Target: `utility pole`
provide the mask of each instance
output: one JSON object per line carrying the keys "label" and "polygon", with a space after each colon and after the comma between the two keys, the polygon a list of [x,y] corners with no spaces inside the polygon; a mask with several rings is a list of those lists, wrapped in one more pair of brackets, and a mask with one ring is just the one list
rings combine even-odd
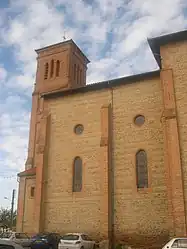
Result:
{"label": "utility pole", "polygon": [[13,220],[14,216],[13,218],[14,206],[15,193],[15,189],[14,188],[12,192],[12,196],[11,209],[11,227],[10,227],[12,231],[13,225]]}

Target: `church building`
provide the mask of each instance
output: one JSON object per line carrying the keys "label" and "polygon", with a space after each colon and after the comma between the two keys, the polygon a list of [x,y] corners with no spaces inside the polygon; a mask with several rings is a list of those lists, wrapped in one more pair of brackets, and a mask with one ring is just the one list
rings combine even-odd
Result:
{"label": "church building", "polygon": [[187,30],[149,39],[148,43],[159,66],[159,70],[144,73],[86,85],[86,73],[89,60],[75,43],[71,40],[66,41],[36,50],[37,56],[37,64],[36,81],[32,97],[32,106],[28,152],[28,156],[24,171],[19,173],[19,185],[17,231],[32,234],[39,232],[57,232],[61,234],[68,232],[83,232],[98,240],[108,239],[111,243],[122,240],[135,247],[146,245],[160,245],[173,236],[186,236],[187,228],[186,218],[187,214]]}

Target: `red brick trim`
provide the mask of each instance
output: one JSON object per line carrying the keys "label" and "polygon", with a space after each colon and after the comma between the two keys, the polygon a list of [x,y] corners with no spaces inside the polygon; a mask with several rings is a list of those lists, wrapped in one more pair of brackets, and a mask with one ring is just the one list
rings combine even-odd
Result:
{"label": "red brick trim", "polygon": [[18,177],[30,176],[35,175],[36,175],[36,167],[33,167],[33,168],[23,171],[19,173],[18,172]]}

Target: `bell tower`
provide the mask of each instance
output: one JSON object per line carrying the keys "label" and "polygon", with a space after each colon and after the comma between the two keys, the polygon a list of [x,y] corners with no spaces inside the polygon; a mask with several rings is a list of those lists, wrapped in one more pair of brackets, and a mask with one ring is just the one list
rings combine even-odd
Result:
{"label": "bell tower", "polygon": [[38,55],[37,60],[37,65],[36,82],[35,91],[41,94],[44,93],[53,91],[64,90],[81,87],[86,85],[86,77],[87,65],[90,61],[87,58],[83,53],[73,41],[74,40],[70,40],[35,50]]}
{"label": "bell tower", "polygon": [[[40,97],[44,93],[55,91],[61,91],[86,86],[86,77],[87,65],[89,61],[87,58],[72,40],[68,40],[60,43],[49,46],[36,50],[37,55],[37,67],[35,88],[32,97],[32,106],[29,137],[28,154],[27,160],[25,164],[25,170],[19,174],[20,179],[19,188],[18,208],[17,231],[21,232],[38,233],[42,228],[42,204],[43,172],[45,152],[47,128],[49,120],[49,116],[45,111],[44,98]],[[29,204],[29,209],[27,208]]]}

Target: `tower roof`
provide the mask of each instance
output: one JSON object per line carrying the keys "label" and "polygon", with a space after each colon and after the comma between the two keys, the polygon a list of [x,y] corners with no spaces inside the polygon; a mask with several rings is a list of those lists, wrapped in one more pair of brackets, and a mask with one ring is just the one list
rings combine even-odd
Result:
{"label": "tower roof", "polygon": [[148,42],[154,56],[157,62],[159,67],[161,68],[161,61],[160,50],[160,46],[162,46],[173,42],[177,42],[185,40],[187,40],[187,30],[182,30],[184,31],[181,31],[164,35],[152,38],[148,38]]}
{"label": "tower roof", "polygon": [[37,49],[34,51],[38,54],[40,54],[40,52],[42,52],[51,48],[59,47],[65,45],[70,44],[74,46],[78,49],[80,53],[85,59],[87,63],[90,63],[89,59],[88,59],[84,53],[82,51],[76,44],[72,39],[65,41],[50,45]]}

